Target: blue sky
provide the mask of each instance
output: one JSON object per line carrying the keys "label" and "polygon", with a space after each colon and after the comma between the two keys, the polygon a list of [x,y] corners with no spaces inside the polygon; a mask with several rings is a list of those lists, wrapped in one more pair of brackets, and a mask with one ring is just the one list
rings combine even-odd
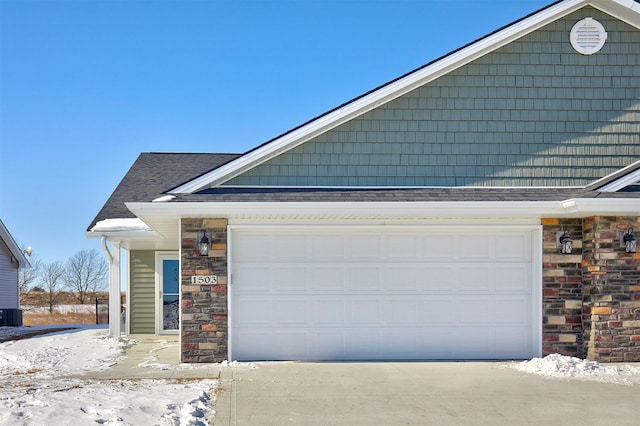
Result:
{"label": "blue sky", "polygon": [[174,1],[60,1],[0,0],[0,217],[20,245],[32,245],[35,254],[44,261],[65,260],[81,249],[100,248],[98,241],[85,239],[84,231],[140,152],[219,152],[242,153],[342,103],[437,58],[553,2],[549,0],[484,0]]}

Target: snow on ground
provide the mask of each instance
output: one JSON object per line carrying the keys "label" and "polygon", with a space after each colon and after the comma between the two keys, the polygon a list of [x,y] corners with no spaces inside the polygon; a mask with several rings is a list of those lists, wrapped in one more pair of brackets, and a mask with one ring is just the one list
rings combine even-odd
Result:
{"label": "snow on ground", "polygon": [[[0,340],[15,339],[0,343],[0,425],[98,424],[119,425],[207,425],[214,412],[211,399],[218,384],[217,380],[178,380],[156,379],[132,380],[100,380],[89,378],[91,372],[104,370],[122,358],[126,347],[137,343],[127,338],[109,338],[103,326],[58,326],[54,327],[0,327]],[[640,364],[603,364],[555,354],[545,357],[506,365],[522,372],[568,380],[590,380],[635,386],[640,386]],[[156,352],[175,344],[158,340],[159,346],[137,367],[175,370],[205,368],[197,364],[168,365],[160,362]],[[238,365],[224,361],[221,366]],[[57,331],[61,328],[71,327],[71,330]],[[36,333],[48,333],[33,337]],[[250,368],[258,368],[252,362]]]}
{"label": "snow on ground", "polygon": [[[83,424],[134,425],[208,425],[213,414],[211,399],[217,380],[98,380],[80,377],[84,374],[108,368],[122,357],[124,349],[135,342],[124,338],[108,338],[106,329],[93,326],[2,343],[0,347],[0,425]],[[47,331],[46,328],[20,327],[9,331],[0,326],[0,337],[10,335],[16,337],[36,331]]]}
{"label": "snow on ground", "polygon": [[510,367],[523,372],[533,374],[559,379],[569,379],[595,381],[635,386],[640,386],[640,366],[634,366],[626,364],[605,364],[557,354],[552,354],[542,358],[534,358],[528,361],[524,361],[519,363],[509,364]]}

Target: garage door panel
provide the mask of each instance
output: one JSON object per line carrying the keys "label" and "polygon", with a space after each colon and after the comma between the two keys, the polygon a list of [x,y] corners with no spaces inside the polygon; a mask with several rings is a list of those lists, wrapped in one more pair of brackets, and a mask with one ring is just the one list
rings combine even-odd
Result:
{"label": "garage door panel", "polygon": [[426,293],[451,293],[452,285],[455,281],[454,270],[452,270],[451,264],[427,264],[422,267],[423,272],[422,277],[422,291]]}
{"label": "garage door panel", "polygon": [[344,236],[340,234],[321,234],[312,239],[311,244],[311,251],[313,258],[319,261],[334,260],[341,260],[344,258],[345,252]]}
{"label": "garage door panel", "polygon": [[493,239],[486,235],[482,235],[470,234],[472,235],[459,236],[455,236],[458,248],[459,247],[457,256],[459,259],[472,260],[476,261],[481,259],[486,260],[490,259],[492,257],[493,249]]}
{"label": "garage door panel", "polygon": [[312,320],[315,325],[321,327],[326,326],[341,327],[345,325],[345,314],[346,310],[344,298],[334,297],[332,298],[315,298],[312,304]]}
{"label": "garage door panel", "polygon": [[390,292],[397,293],[410,293],[415,294],[421,292],[422,284],[421,269],[418,265],[410,264],[398,266],[392,266],[382,269],[384,288]]}
{"label": "garage door panel", "polygon": [[526,264],[511,264],[507,265],[499,265],[495,267],[495,275],[501,279],[495,279],[494,284],[495,291],[504,293],[507,292],[512,293],[527,294],[531,294],[531,285],[530,281],[531,269],[530,265]]}
{"label": "garage door panel", "polygon": [[500,297],[493,300],[494,320],[497,324],[510,324],[524,326],[530,322],[531,314],[531,301],[530,297]]}
{"label": "garage door panel", "polygon": [[351,298],[349,302],[349,308],[346,316],[348,325],[349,323],[356,327],[376,325],[380,324],[381,320],[382,304],[383,302],[377,298],[372,297],[368,298],[359,298]]}
{"label": "garage door panel", "polygon": [[459,265],[453,269],[455,278],[451,290],[457,294],[462,293],[486,293],[491,292],[495,281],[494,267],[489,264],[478,264],[464,265]]}
{"label": "garage door panel", "polygon": [[414,299],[397,298],[393,299],[391,299],[386,301],[382,314],[382,320],[385,325],[399,327],[413,327],[420,323],[418,312],[418,302]]}
{"label": "garage door panel", "polygon": [[380,334],[383,353],[395,353],[398,358],[405,359],[409,359],[417,353],[418,349],[417,335],[416,334],[417,329],[413,327],[408,328],[389,328],[381,330]]}
{"label": "garage door panel", "polygon": [[451,237],[444,235],[422,235],[422,241],[423,259],[434,261],[438,259],[451,259],[455,257],[456,251],[456,247],[451,242]]}
{"label": "garage door panel", "polygon": [[273,278],[269,280],[273,283],[271,291],[274,293],[281,293],[285,294],[292,293],[307,293],[307,285],[308,281],[307,277],[308,269],[303,265],[295,265],[285,264],[277,268],[277,271],[270,271]]}
{"label": "garage door panel", "polygon": [[273,312],[271,316],[273,319],[273,323],[277,326],[285,324],[293,326],[305,326],[309,325],[309,309],[307,300],[303,298],[293,297],[283,297],[274,300],[272,304]]}
{"label": "garage door panel", "polygon": [[475,296],[463,296],[456,298],[456,311],[457,323],[466,327],[474,327],[480,324],[487,326],[491,325],[494,321],[494,314],[492,310],[492,300],[491,296],[483,295],[479,295]]}
{"label": "garage door panel", "polygon": [[314,360],[342,360],[347,359],[345,348],[345,332],[342,330],[330,329],[332,330],[314,330],[309,333],[309,347],[310,357],[314,357]]}
{"label": "garage door panel", "polygon": [[315,294],[328,293],[341,293],[345,291],[346,268],[342,265],[325,265],[311,265],[307,267],[309,272],[308,277],[309,286],[309,291]]}
{"label": "garage door panel", "polygon": [[263,327],[266,325],[273,323],[274,319],[273,312],[274,312],[271,303],[265,303],[264,298],[252,296],[248,297],[243,297],[241,303],[235,303],[233,306],[233,312],[234,320],[239,328],[254,327]]}
{"label": "garage door panel", "polygon": [[[234,257],[238,256],[238,260],[242,259],[246,261],[253,260],[262,260],[269,259],[273,251],[273,242],[270,234],[266,233],[252,233],[251,235],[247,234],[238,234],[234,239],[234,244],[232,247],[232,256]],[[241,256],[239,256],[238,250],[241,246]]]}
{"label": "garage door panel", "polygon": [[346,256],[352,259],[374,259],[380,258],[382,246],[380,242],[380,238],[378,235],[364,234],[355,234],[350,236],[349,241],[349,249]]}
{"label": "garage door panel", "polygon": [[449,324],[453,322],[455,317],[454,301],[451,298],[439,296],[441,297],[424,297],[419,300],[420,308],[417,312],[419,316],[421,324],[428,324],[430,329],[443,324]]}
{"label": "garage door panel", "polygon": [[304,259],[308,257],[307,249],[308,247],[306,235],[282,235],[272,242],[272,256],[278,259]]}
{"label": "garage door panel", "polygon": [[421,252],[419,244],[419,239],[414,235],[404,235],[391,235],[386,238],[384,244],[384,248],[386,252],[386,258],[396,260],[408,261],[417,259],[421,257]]}
{"label": "garage door panel", "polygon": [[365,360],[370,359],[380,359],[382,353],[381,350],[381,343],[380,328],[366,328],[362,327],[357,329],[348,329],[346,335],[346,342],[345,349],[347,354],[355,359],[361,359]]}
{"label": "garage door panel", "polygon": [[231,309],[232,357],[239,360],[297,359],[304,360],[333,360],[526,358],[533,355],[533,299],[531,247],[533,233],[496,231],[481,233],[415,231],[311,231],[242,229],[232,231],[232,262]]}
{"label": "garage door panel", "polygon": [[358,263],[346,269],[347,278],[345,291],[349,293],[372,293],[379,292],[383,287],[383,269],[381,265],[373,263],[364,264]]}
{"label": "garage door panel", "polygon": [[531,234],[515,234],[495,236],[495,258],[502,260],[510,260],[522,262],[525,262],[529,260],[531,256]]}
{"label": "garage door panel", "polygon": [[239,284],[236,289],[240,293],[246,294],[265,293],[269,293],[273,290],[274,286],[273,280],[276,278],[269,265],[251,264],[243,264],[238,270],[235,278]]}

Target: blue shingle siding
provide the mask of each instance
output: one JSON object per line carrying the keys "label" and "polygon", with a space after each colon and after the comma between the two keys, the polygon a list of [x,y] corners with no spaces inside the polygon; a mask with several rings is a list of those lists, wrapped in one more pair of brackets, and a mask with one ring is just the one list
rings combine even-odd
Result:
{"label": "blue shingle siding", "polygon": [[[584,8],[403,96],[311,140],[229,181],[228,185],[347,186],[441,186],[565,186],[584,185],[640,159],[640,31],[595,9]],[[569,41],[569,31],[577,21],[589,16],[600,21],[608,32],[608,39],[601,52],[586,57],[574,51]]]}

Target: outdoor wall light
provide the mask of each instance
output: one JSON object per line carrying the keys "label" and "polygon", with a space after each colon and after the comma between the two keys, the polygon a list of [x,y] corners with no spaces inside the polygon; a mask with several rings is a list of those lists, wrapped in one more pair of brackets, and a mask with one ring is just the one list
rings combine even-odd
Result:
{"label": "outdoor wall light", "polygon": [[637,241],[633,233],[633,228],[629,228],[621,237],[621,246],[625,246],[625,253],[636,253],[637,249]]}
{"label": "outdoor wall light", "polygon": [[210,240],[207,234],[204,230],[198,234],[198,244],[199,252],[200,256],[208,256],[208,255]]}
{"label": "outdoor wall light", "polygon": [[562,254],[571,254],[572,252],[572,240],[569,231],[564,231],[560,233],[559,234],[558,243],[560,250]]}

